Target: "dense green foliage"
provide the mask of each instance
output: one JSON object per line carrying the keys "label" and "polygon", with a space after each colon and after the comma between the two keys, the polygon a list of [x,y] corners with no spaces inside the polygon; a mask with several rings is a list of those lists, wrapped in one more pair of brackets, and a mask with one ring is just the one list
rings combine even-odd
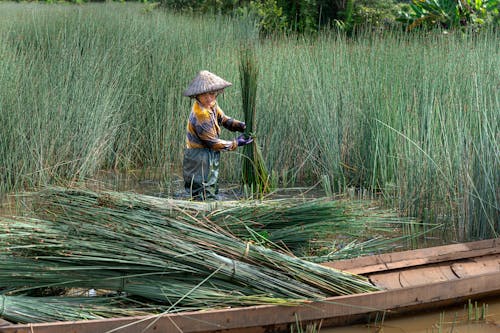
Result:
{"label": "dense green foliage", "polygon": [[306,33],[316,32],[325,27],[334,27],[349,31],[353,29],[355,25],[365,25],[378,26],[395,23],[395,16],[399,9],[399,3],[394,0],[310,0],[264,0],[250,1],[220,0],[216,1],[210,0],[191,0],[183,1],[161,0],[162,5],[169,8],[186,12],[219,13],[238,15],[250,15],[256,18],[261,32],[266,33],[292,31]]}
{"label": "dense green foliage", "polygon": [[257,18],[260,30],[265,33],[293,31],[303,33],[310,33],[333,27],[351,33],[360,27],[385,28],[397,26],[397,21],[401,22],[406,29],[412,29],[418,26],[427,28],[442,27],[453,29],[468,26],[478,27],[487,24],[498,23],[500,6],[500,1],[496,0],[411,0],[407,1],[397,0],[269,0],[240,1],[234,0],[187,0],[183,1],[159,0],[163,6],[176,10],[192,12],[234,14],[250,14]]}
{"label": "dense green foliage", "polygon": [[[496,235],[500,228],[499,213],[500,155],[499,151],[500,101],[498,94],[500,71],[499,31],[484,30],[479,32],[449,33],[359,32],[356,39],[325,32],[315,38],[287,36],[262,39],[255,48],[259,66],[256,131],[268,169],[280,186],[313,185],[323,181],[334,192],[355,188],[382,193],[389,203],[407,214],[430,220],[443,219],[448,222],[450,237],[469,238]],[[208,69],[234,83],[218,100],[226,114],[243,120],[242,103],[238,66],[240,45],[259,34],[247,21],[217,17],[182,16],[160,11],[149,11],[146,5],[109,3],[80,6],[0,3],[0,160],[1,192],[58,181],[93,177],[98,170],[113,168],[123,171],[134,169],[158,169],[167,185],[180,174],[186,122],[191,102],[181,94],[198,69]],[[221,179],[237,183],[240,179],[241,154],[225,153],[222,160]],[[233,134],[226,131],[223,138],[234,138]]]}
{"label": "dense green foliage", "polygon": [[[261,33],[265,35],[277,33],[316,33],[324,29],[336,28],[341,31],[351,34],[360,29],[368,27],[373,29],[404,28],[410,31],[416,27],[458,29],[466,26],[476,28],[493,25],[497,27],[500,23],[500,0],[494,0],[156,0],[139,0],[138,2],[148,4],[148,10],[152,10],[158,7],[167,8],[184,14],[189,13],[225,15],[243,17],[253,17]],[[88,2],[99,2],[103,0],[65,0],[70,3],[82,4]],[[53,0],[45,0],[46,3],[57,3]],[[125,2],[126,0],[114,0],[118,2]]]}
{"label": "dense green foliage", "polygon": [[499,17],[500,4],[500,0],[413,0],[407,11],[403,11],[399,19],[406,24],[409,30],[419,27],[429,28],[442,27],[448,29],[455,29],[467,26],[471,26],[477,28],[487,23],[491,23]]}

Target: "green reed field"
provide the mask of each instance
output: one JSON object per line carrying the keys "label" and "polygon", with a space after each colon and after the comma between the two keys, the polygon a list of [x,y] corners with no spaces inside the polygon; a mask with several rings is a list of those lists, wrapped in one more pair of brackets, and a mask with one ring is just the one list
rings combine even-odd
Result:
{"label": "green reed field", "polygon": [[[409,215],[421,217],[427,221],[446,221],[443,235],[450,239],[470,239],[496,236],[500,229],[500,32],[406,34],[398,32],[367,33],[351,38],[326,32],[316,37],[275,37],[261,40],[249,22],[221,17],[189,17],[162,12],[147,5],[118,3],[74,5],[14,4],[1,2],[0,8],[0,192],[4,193],[43,184],[90,178],[102,169],[114,169],[124,172],[134,169],[159,169],[164,182],[180,179],[186,120],[190,110],[190,101],[181,94],[198,70],[207,69],[234,83],[218,101],[228,115],[243,119],[238,64],[242,45],[254,44],[260,71],[257,98],[257,136],[268,168],[279,186],[312,186],[321,181],[328,192],[342,192],[353,187],[380,193],[388,204]],[[222,181],[239,183],[241,171],[241,152],[223,153]],[[226,131],[223,138],[233,138],[233,134]]]}

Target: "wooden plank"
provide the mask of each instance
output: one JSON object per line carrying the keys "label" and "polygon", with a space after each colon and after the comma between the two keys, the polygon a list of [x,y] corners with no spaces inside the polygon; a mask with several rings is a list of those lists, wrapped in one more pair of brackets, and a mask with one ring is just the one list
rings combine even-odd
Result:
{"label": "wooden plank", "polygon": [[370,282],[382,289],[386,290],[401,289],[402,287],[401,283],[400,282],[400,274],[399,270],[394,272],[387,272],[369,275]]}
{"label": "wooden plank", "polygon": [[255,306],[251,307],[172,314],[154,318],[143,317],[110,319],[110,320],[50,323],[26,325],[13,325],[9,327],[0,327],[0,333],[64,333],[69,332],[78,333],[103,332],[123,326],[118,332],[123,333],[142,332],[146,333],[161,332],[203,333],[210,332],[243,333],[272,331],[276,332],[287,331],[288,325],[300,320],[304,322],[323,320],[323,327],[329,327],[338,322],[349,323],[352,319],[386,310],[386,317],[420,309],[425,309],[452,304],[463,301],[474,296],[481,297],[488,295],[500,294],[500,273],[496,273],[449,281],[418,286],[405,289],[397,289],[364,294],[335,297],[301,306],[288,307],[284,306]]}
{"label": "wooden plank", "polygon": [[500,253],[500,238],[492,239],[474,242],[448,245],[416,250],[397,252],[363,257],[324,263],[323,265],[350,272],[356,274],[364,274],[384,271],[401,268],[442,262]]}
{"label": "wooden plank", "polygon": [[465,277],[470,277],[475,275],[491,273],[500,272],[500,255],[492,255],[478,258],[474,258],[467,261],[462,262],[454,263],[451,267],[455,274],[462,278]]}
{"label": "wooden plank", "polygon": [[419,267],[412,269],[394,271],[378,273],[368,275],[371,282],[377,286],[384,289],[397,289],[423,285],[428,284],[445,281],[449,281],[458,279],[457,275],[454,273],[449,264],[443,264],[439,265],[435,265],[426,267]]}
{"label": "wooden plank", "polygon": [[449,265],[440,265],[438,266],[424,267],[413,270],[407,270],[401,271],[400,281],[403,288],[415,286],[427,285],[427,284],[446,281],[456,280],[458,278],[454,273]]}
{"label": "wooden plank", "polygon": [[13,324],[12,323],[5,320],[1,318],[0,319],[0,327],[5,326]]}

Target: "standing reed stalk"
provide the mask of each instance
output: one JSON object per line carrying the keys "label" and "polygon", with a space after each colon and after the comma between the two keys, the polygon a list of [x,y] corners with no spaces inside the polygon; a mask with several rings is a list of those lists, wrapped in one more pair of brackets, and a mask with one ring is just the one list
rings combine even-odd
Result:
{"label": "standing reed stalk", "polygon": [[[386,204],[425,221],[446,222],[441,236],[448,240],[496,237],[500,230],[500,148],[500,104],[498,80],[500,73],[499,29],[455,34],[358,31],[354,39],[323,31],[313,38],[277,36],[259,39],[259,98],[253,101],[256,110],[266,110],[259,114],[259,143],[262,148],[268,170],[278,175],[282,186],[308,186],[329,179],[331,192],[346,192],[350,189],[382,194]],[[247,26],[237,19],[183,16],[164,11],[145,11],[140,3],[96,3],[74,6],[0,2],[0,181],[0,195],[15,189],[63,180],[93,177],[98,169],[115,168],[124,171],[139,168],[158,168],[166,180],[180,171],[185,124],[179,120],[179,110],[189,110],[188,100],[179,93],[187,84],[193,68],[209,68],[225,77],[237,77],[242,56],[238,46],[249,39]],[[230,166],[239,163],[240,155],[227,153],[228,163],[222,163],[221,171],[229,182],[240,182],[241,170]],[[228,110],[240,110],[242,99],[236,94],[221,95]]]}

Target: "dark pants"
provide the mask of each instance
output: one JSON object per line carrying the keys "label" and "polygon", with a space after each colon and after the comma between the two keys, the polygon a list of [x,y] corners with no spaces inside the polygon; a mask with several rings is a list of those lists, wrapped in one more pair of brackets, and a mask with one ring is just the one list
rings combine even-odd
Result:
{"label": "dark pants", "polygon": [[220,156],[220,152],[205,148],[201,148],[199,149],[185,149],[184,153],[183,168],[184,185],[187,192],[195,199],[203,200],[213,198],[215,198],[218,193],[218,179]]}

